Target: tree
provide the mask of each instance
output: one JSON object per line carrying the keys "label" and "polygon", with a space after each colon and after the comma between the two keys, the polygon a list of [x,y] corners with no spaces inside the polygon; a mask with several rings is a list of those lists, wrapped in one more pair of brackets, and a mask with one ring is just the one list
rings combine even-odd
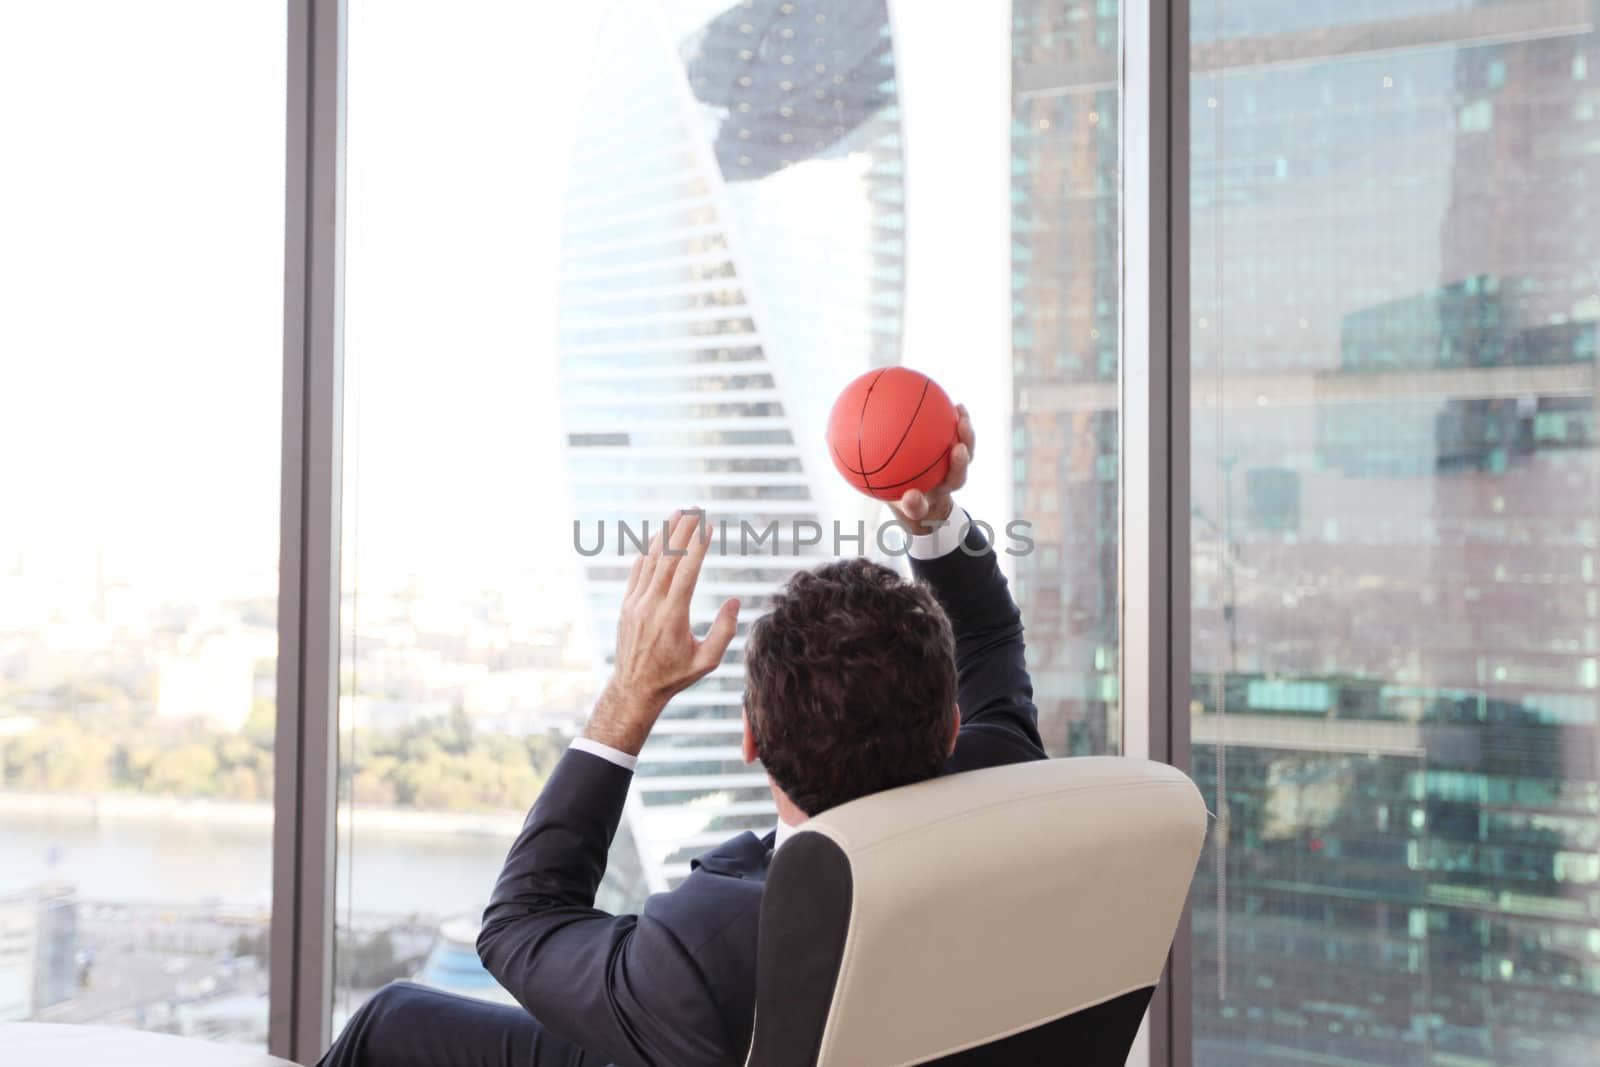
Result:
{"label": "tree", "polygon": [[215,794],[217,785],[216,774],[220,763],[211,748],[203,744],[189,743],[160,754],[152,765],[145,786],[148,791],[180,795],[204,796]]}

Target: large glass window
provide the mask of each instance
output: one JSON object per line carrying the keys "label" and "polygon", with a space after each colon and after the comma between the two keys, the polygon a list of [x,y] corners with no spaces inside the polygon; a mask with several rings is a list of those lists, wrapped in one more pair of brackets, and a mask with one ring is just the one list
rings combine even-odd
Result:
{"label": "large glass window", "polygon": [[[701,501],[732,523],[822,520],[828,499],[859,516],[867,510],[834,477],[816,431],[845,377],[898,359],[903,218],[894,55],[884,4],[707,4],[630,0],[562,14],[497,2],[470,5],[443,27],[427,5],[354,5],[351,13],[350,150],[340,916],[338,963],[341,1014],[387,979],[409,975],[451,988],[502,997],[485,975],[458,967],[507,846],[605,675],[624,569],[616,524],[658,523],[673,506]],[[644,754],[601,902],[620,909],[676,882],[696,853],[744,829],[766,829],[775,817],[762,774],[739,761],[740,671],[736,649],[729,666],[673,703]],[[816,556],[712,560],[701,579],[706,606],[738,592],[752,617],[764,592]],[[610,528],[607,553],[587,559],[574,548],[574,522],[591,538]],[[418,80],[417,52],[434,55],[448,79]]]}
{"label": "large glass window", "polygon": [[461,993],[504,997],[477,961],[474,942],[479,917],[510,842],[592,695],[591,659],[571,541],[555,368],[557,250],[572,116],[562,102],[581,84],[595,22],[577,5],[556,6],[473,0],[440,19],[436,4],[353,1],[350,7],[341,671],[335,1030],[375,988],[397,978],[413,978]]}
{"label": "large glass window", "polygon": [[1600,1060],[1600,797],[1596,725],[1600,686],[1600,463],[1596,435],[1596,352],[1600,329],[1600,121],[1600,44],[1591,3],[1436,0],[1322,6],[1270,0],[1201,0],[1192,16],[1193,734],[1195,773],[1219,817],[1193,896],[1196,1062],[1234,1067],[1300,1064],[1580,1065]]}
{"label": "large glass window", "polygon": [[[995,376],[996,392],[966,399],[1003,477],[970,491],[994,524],[1024,520],[1029,551],[1004,558],[1026,618],[1042,732],[1055,755],[1118,748],[1120,219],[1120,163],[1119,0],[1013,0],[1008,37],[882,0],[638,0],[552,5],[351,0],[335,1020],[395,977],[504,1001],[473,950],[478,918],[508,844],[607,674],[628,540],[681,503],[701,503],[730,524],[874,524],[885,512],[834,477],[819,432],[837,388],[863,370],[902,362],[958,383]],[[1600,1061],[1600,258],[1600,34],[1594,0],[1199,0],[1190,6],[1193,770],[1218,818],[1195,885],[1193,961],[1195,1059],[1204,1065],[1586,1065]],[[264,1044],[271,888],[282,317],[285,21],[282,3],[68,0],[0,13],[0,452],[0,1018],[105,1023]],[[763,774],[739,759],[742,630],[724,667],[672,703],[643,755],[599,903],[620,910],[678,882],[696,853],[775,819]],[[707,561],[696,615],[740,595],[746,627],[788,575],[840,550],[788,536]],[[928,255],[985,205],[990,176],[1008,182],[1009,302],[983,296],[987,253],[974,249],[970,280]],[[997,352],[936,345],[947,327],[1009,309],[1010,377],[988,374]],[[960,92],[918,77],[961,46]],[[974,112],[1009,152],[978,145]]]}
{"label": "large glass window", "polygon": [[[565,10],[474,0],[442,25],[432,5],[354,2],[351,8],[337,1022],[387,979],[406,976],[464,992],[504,997],[469,961],[476,922],[508,844],[606,675],[626,564],[618,524],[658,523],[676,505],[700,502],[731,525],[873,523],[885,513],[836,477],[820,433],[836,392],[857,373],[895,363],[989,379],[1005,338],[1004,241],[995,241],[994,349],[982,352],[906,352],[907,219],[934,230],[939,214],[910,215],[897,23],[885,2],[626,0]],[[1015,255],[1058,264],[1028,276],[1027,315],[1047,319],[1057,292],[1085,293],[1070,338],[1043,324],[1032,433],[1057,457],[1034,469],[1011,441],[1004,391],[975,409],[988,452],[1008,455],[986,499],[1003,502],[1021,486],[1015,515],[1036,522],[1043,570],[1018,574],[1024,590],[1037,586],[1042,650],[1063,634],[1081,638],[1052,681],[1052,747],[1105,748],[1115,694],[1114,419],[1115,338],[1115,90],[1099,84],[1061,86],[1046,72],[1016,112],[1030,133],[1014,194],[1039,196]],[[693,856],[743,830],[767,831],[776,819],[763,773],[740,760],[741,632],[724,667],[671,704],[643,753],[601,901],[621,909],[679,881]],[[695,609],[706,620],[726,596],[741,596],[746,626],[786,576],[833,554],[832,543],[801,547],[785,532],[781,545],[709,558]],[[1007,36],[998,16],[982,62],[994,154],[976,164],[1005,191]],[[1097,526],[1072,534],[1057,527],[1059,471],[1093,499]],[[1083,552],[1098,584],[1081,607],[1063,607],[1063,557]],[[1114,71],[1115,11],[1102,4],[1082,47]],[[1083,139],[1095,164],[1070,197],[1050,185]],[[1067,245],[1080,230],[1098,242],[1094,261],[1067,276]],[[1040,62],[1066,17],[1040,15]],[[961,192],[947,177],[923,184],[931,199]],[[936,313],[969,315],[960,289]],[[918,30],[953,41],[950,26]],[[1013,515],[984,514],[999,531]]]}
{"label": "large glass window", "polygon": [[1027,626],[1030,664],[1045,742],[1053,756],[1116,752],[1120,746],[1118,553],[1119,549],[1118,356],[1120,342],[1118,5],[1116,0],[1017,0],[1012,6],[1013,87],[1011,185],[1012,401],[1011,472],[1016,515],[1032,524],[1033,552],[1014,560],[1015,591]]}
{"label": "large glass window", "polygon": [[267,1016],[266,930],[270,912],[282,320],[285,16],[281,2],[69,2],[0,8],[0,306],[0,858],[0,1018],[123,1025],[265,1045]]}

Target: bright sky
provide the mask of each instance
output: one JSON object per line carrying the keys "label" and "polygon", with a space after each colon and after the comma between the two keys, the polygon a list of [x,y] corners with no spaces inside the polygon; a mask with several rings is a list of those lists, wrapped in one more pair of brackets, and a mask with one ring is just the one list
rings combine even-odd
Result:
{"label": "bright sky", "polygon": [[584,70],[596,25],[592,6],[477,0],[451,7],[452,18],[440,18],[438,5],[414,0],[353,0],[350,15],[346,348],[351,399],[346,430],[356,467],[346,488],[356,501],[362,580],[387,585],[417,571],[434,583],[481,583],[509,569],[572,574],[556,365],[558,254],[571,126],[586,86]]}
{"label": "bright sky", "polygon": [[7,163],[0,173],[0,574],[93,576],[96,548],[104,548],[107,572],[200,589],[273,588],[277,533],[281,335],[284,39],[282,2],[60,2],[0,7],[0,137]]}
{"label": "bright sky", "polygon": [[[0,174],[0,523],[0,576],[20,570],[64,598],[93,578],[98,551],[108,577],[200,599],[275,588],[279,467],[285,8],[281,0],[60,0],[0,8],[0,129],[9,163]],[[572,576],[554,360],[558,241],[570,127],[585,89],[595,5],[469,0],[442,8],[419,0],[351,0],[347,287],[347,550],[359,552],[361,581],[384,586],[421,572],[431,585],[484,584],[511,572]],[[983,27],[898,4],[902,79],[930,102],[920,122],[907,110],[911,237],[909,362],[940,377],[986,427],[979,511],[994,515],[1004,508],[1006,362],[1006,21]],[[944,54],[964,40],[991,38],[993,76],[957,82],[914,58]],[[974,169],[974,144],[994,165]]]}

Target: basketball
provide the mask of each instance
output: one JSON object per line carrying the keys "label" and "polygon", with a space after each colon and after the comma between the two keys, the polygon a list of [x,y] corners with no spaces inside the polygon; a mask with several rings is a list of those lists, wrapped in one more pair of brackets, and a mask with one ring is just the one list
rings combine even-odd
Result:
{"label": "basketball", "polygon": [[948,472],[950,451],[958,442],[958,412],[943,389],[929,377],[911,369],[897,366],[870,371],[852,381],[840,394],[831,411],[826,437],[834,464],[847,481],[859,491],[881,500],[897,501],[910,489],[926,491],[941,483]]}

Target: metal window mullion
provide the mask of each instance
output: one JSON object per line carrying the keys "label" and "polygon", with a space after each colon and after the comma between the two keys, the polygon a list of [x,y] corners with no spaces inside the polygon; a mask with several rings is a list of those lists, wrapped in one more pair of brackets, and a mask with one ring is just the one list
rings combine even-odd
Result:
{"label": "metal window mullion", "polygon": [[288,42],[283,402],[273,894],[270,962],[269,1051],[287,1059],[310,1062],[319,1055],[329,1039],[333,964],[335,778],[337,766],[337,710],[341,461],[345,0],[288,0]]}
{"label": "metal window mullion", "polygon": [[[1187,770],[1190,765],[1189,720],[1189,274],[1188,105],[1189,77],[1188,0],[1123,0],[1121,7],[1122,168],[1121,173],[1123,317],[1120,389],[1122,652],[1123,753],[1168,762]],[[1148,1049],[1150,1067],[1187,1067],[1192,1061],[1190,933],[1187,907],[1163,979],[1150,1008]]]}

